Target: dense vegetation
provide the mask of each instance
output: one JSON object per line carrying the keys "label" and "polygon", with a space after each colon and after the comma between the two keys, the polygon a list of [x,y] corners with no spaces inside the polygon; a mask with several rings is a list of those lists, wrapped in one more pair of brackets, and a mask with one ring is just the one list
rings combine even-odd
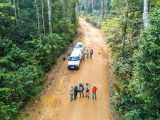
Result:
{"label": "dense vegetation", "polygon": [[58,56],[67,49],[69,44],[73,39],[76,33],[77,25],[77,21],[75,11],[75,2],[70,0],[21,0],[0,0],[0,119],[7,120],[15,120],[19,118],[17,118],[19,109],[31,98],[35,96],[40,92],[41,88],[40,86],[45,78],[45,72],[51,69],[52,65],[55,63]]}
{"label": "dense vegetation", "polygon": [[[160,120],[160,102],[159,104],[160,96],[160,35],[160,0],[85,0],[86,4],[81,0],[79,7],[79,13],[87,18],[87,20],[97,25],[101,25],[102,28],[106,35],[107,42],[112,50],[112,59],[113,57],[112,65],[112,69],[115,76],[115,80],[113,81],[112,90],[111,101],[113,106],[116,111],[122,115],[122,119],[129,120]],[[103,20],[102,23],[98,21]]]}

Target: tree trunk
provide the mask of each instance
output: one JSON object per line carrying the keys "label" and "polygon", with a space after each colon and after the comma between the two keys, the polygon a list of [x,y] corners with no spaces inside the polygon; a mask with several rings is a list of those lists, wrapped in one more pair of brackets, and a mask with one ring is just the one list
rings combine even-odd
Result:
{"label": "tree trunk", "polygon": [[104,6],[105,0],[102,0],[102,6],[101,4],[102,8],[101,6],[102,10],[102,20],[104,17],[105,11],[105,7]]}
{"label": "tree trunk", "polygon": [[68,13],[68,0],[64,0],[65,8],[65,16],[68,17],[69,16]]}
{"label": "tree trunk", "polygon": [[42,11],[41,9],[42,13],[42,18],[43,28],[43,32],[45,35],[45,27],[44,14],[44,5],[43,0],[41,0],[41,7]]}
{"label": "tree trunk", "polygon": [[72,0],[72,10],[73,8],[72,13],[72,24],[73,22],[75,26],[76,23],[76,15],[75,11],[76,5],[76,1],[74,0]]}
{"label": "tree trunk", "polygon": [[102,0],[102,20],[105,16],[106,12],[108,8],[108,0]]}
{"label": "tree trunk", "polygon": [[17,6],[17,20],[19,17],[19,10],[20,12],[19,4],[19,0],[17,0],[16,4]]}
{"label": "tree trunk", "polygon": [[40,36],[41,39],[40,26],[40,19],[38,7],[37,2],[37,0],[35,0],[35,4],[36,12],[37,20],[38,32]]}
{"label": "tree trunk", "polygon": [[13,1],[15,8],[14,10],[16,22],[17,24],[17,7],[16,0],[13,0]]}
{"label": "tree trunk", "polygon": [[92,4],[91,2],[92,6],[92,12],[93,14],[94,6],[94,1],[92,0]]}
{"label": "tree trunk", "polygon": [[60,14],[59,12],[60,18],[60,19],[64,17],[65,17],[65,10],[64,1],[63,0],[59,0],[59,5],[60,3],[59,8],[59,10]]}
{"label": "tree trunk", "polygon": [[105,10],[107,13],[108,5],[108,0],[105,0]]}
{"label": "tree trunk", "polygon": [[86,0],[86,4],[85,2],[86,6],[85,10],[86,8],[86,15],[88,12],[88,7],[89,5],[88,0]]}
{"label": "tree trunk", "polygon": [[[128,17],[128,9],[125,14],[124,21],[122,29],[123,33],[122,31],[122,55],[124,55],[125,43],[126,45],[125,41],[126,43],[125,39],[126,40],[127,31],[128,23],[127,21]],[[128,2],[127,4],[127,9],[128,7]]]}
{"label": "tree trunk", "polygon": [[49,31],[50,35],[52,33],[52,29],[51,18],[51,0],[48,0],[48,19]]}
{"label": "tree trunk", "polygon": [[143,23],[145,28],[147,28],[149,24],[148,15],[148,0],[144,0],[144,5],[143,18]]}

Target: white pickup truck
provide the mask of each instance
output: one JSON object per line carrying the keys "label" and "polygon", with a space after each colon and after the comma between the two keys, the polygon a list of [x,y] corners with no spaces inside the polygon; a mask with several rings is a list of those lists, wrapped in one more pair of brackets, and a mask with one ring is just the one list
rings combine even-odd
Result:
{"label": "white pickup truck", "polygon": [[82,58],[82,52],[79,50],[74,49],[71,54],[69,58],[68,64],[68,68],[69,70],[73,69],[77,69],[77,71],[80,67],[80,65]]}
{"label": "white pickup truck", "polygon": [[79,51],[83,52],[84,48],[83,42],[77,42],[74,48],[74,50],[81,50]]}

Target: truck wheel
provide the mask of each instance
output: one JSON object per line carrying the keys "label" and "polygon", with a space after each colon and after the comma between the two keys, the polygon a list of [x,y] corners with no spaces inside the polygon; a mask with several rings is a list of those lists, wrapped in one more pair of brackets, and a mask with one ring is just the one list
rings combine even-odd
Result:
{"label": "truck wheel", "polygon": [[68,67],[68,70],[70,70],[70,67]]}
{"label": "truck wheel", "polygon": [[78,65],[77,70],[79,70],[79,66]]}

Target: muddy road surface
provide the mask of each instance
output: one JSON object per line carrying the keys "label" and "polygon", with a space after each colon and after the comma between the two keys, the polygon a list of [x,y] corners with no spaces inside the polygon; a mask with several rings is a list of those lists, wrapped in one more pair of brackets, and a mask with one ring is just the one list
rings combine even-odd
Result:
{"label": "muddy road surface", "polygon": [[[110,61],[109,52],[105,45],[105,41],[103,35],[99,29],[93,26],[82,19],[80,19],[80,28],[82,35],[78,39],[84,42],[86,48],[92,48],[94,52],[93,57],[94,58],[90,58],[83,60],[79,70],[71,71],[67,70],[67,61],[59,60],[60,61],[55,67],[55,68],[48,73],[48,78],[51,82],[50,86],[48,86],[47,90],[44,90],[39,100],[38,100],[33,103],[29,103],[26,107],[27,111],[29,112],[29,116],[28,120],[111,120],[111,116],[109,100],[109,90],[110,70],[109,65]],[[76,101],[70,102],[70,97],[69,92],[71,85],[77,85],[81,82],[85,83],[87,82],[91,84],[91,89],[95,83],[98,89],[97,92],[97,100],[89,99],[85,97],[81,99],[78,94],[78,98]]]}

